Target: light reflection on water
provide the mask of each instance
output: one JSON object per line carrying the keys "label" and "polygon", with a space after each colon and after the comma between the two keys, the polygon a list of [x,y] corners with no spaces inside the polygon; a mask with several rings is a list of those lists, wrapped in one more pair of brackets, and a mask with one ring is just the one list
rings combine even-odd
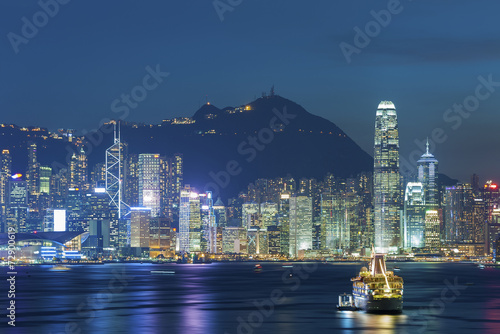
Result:
{"label": "light reflection on water", "polygon": [[[127,264],[76,266],[69,272],[51,272],[44,266],[19,268],[16,296],[18,315],[16,327],[20,332],[65,333],[68,323],[75,323],[82,333],[239,333],[313,333],[428,333],[497,333],[500,326],[500,271],[493,269],[480,270],[471,265],[461,264],[417,263],[402,263],[400,275],[405,279],[404,312],[398,315],[375,315],[362,312],[338,312],[335,308],[338,295],[349,290],[352,273],[360,269],[361,264],[321,265],[305,279],[301,279],[297,290],[291,280],[283,280],[283,274],[290,269],[278,264],[263,263],[264,270],[258,274],[254,272],[252,263],[216,263],[203,266],[175,265]],[[113,271],[124,269],[130,277],[123,288],[97,307],[87,312],[77,312],[78,306],[106,289],[113,278]],[[460,285],[472,281],[455,301],[445,304],[440,312],[432,308],[432,302],[442,294],[445,279],[452,281],[456,277]],[[255,302],[268,302],[274,289],[283,292],[282,302],[274,306],[261,320]],[[174,270],[176,275],[151,275],[150,270]],[[7,288],[2,281],[2,290]]]}
{"label": "light reflection on water", "polygon": [[370,314],[358,311],[341,311],[341,324],[343,329],[343,333],[352,333],[353,329],[359,329],[366,333],[397,334],[402,332],[400,326],[406,323],[408,317],[404,314],[393,315],[385,314]]}

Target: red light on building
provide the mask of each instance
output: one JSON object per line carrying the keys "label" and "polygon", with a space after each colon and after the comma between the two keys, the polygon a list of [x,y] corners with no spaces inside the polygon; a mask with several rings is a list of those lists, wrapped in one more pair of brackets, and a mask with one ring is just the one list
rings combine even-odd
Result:
{"label": "red light on building", "polygon": [[498,186],[495,184],[491,184],[490,187],[492,189],[497,189]]}

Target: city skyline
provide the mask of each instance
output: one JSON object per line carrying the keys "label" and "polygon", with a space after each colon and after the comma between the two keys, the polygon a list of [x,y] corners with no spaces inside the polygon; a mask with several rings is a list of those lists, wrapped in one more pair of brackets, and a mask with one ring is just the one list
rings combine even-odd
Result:
{"label": "city skyline", "polygon": [[[401,156],[407,160],[415,149],[425,153],[425,138],[431,138],[431,152],[441,157],[441,168],[451,177],[466,181],[470,170],[480,175],[491,175],[497,171],[488,164],[477,163],[486,159],[498,165],[500,157],[491,154],[499,144],[494,129],[500,117],[495,111],[500,97],[496,92],[500,75],[495,64],[496,44],[492,43],[500,34],[493,14],[499,5],[491,2],[480,15],[469,2],[460,1],[450,8],[444,4],[434,4],[437,12],[446,11],[455,18],[468,15],[467,25],[461,20],[450,20],[444,26],[438,14],[429,16],[426,5],[420,2],[402,3],[397,14],[393,14],[388,24],[362,48],[355,46],[356,28],[362,29],[375,19],[371,11],[378,13],[385,10],[386,4],[375,5],[366,1],[357,4],[320,2],[310,8],[311,14],[303,18],[303,4],[298,1],[287,1],[285,6],[256,1],[243,3],[224,13],[222,22],[211,1],[194,8],[183,3],[147,4],[137,6],[133,2],[100,4],[98,12],[78,3],[60,5],[58,13],[27,42],[19,44],[17,54],[6,34],[11,33],[22,36],[23,16],[29,20],[41,9],[38,3],[1,5],[6,7],[0,14],[6,30],[2,45],[9,67],[2,68],[2,107],[6,112],[1,122],[57,128],[71,128],[90,131],[96,128],[101,120],[117,117],[111,106],[112,102],[141,84],[144,77],[158,68],[169,75],[147,83],[148,87],[157,84],[135,108],[130,108],[127,120],[158,124],[164,118],[189,117],[207,100],[220,107],[246,104],[274,83],[280,95],[292,98],[312,112],[336,123],[367,152],[371,153],[371,123],[357,121],[370,117],[375,104],[384,99],[393,100],[400,110],[400,126],[406,129],[401,138]],[[360,51],[351,55],[348,64],[340,46],[341,42],[357,47]],[[127,26],[132,22],[127,31],[130,41],[117,37],[117,26]],[[441,129],[446,140],[436,145],[433,136],[434,129]],[[229,47],[242,51],[234,58],[224,51]],[[197,56],[205,50],[213,51],[199,63]],[[92,23],[81,19],[83,12],[96,18]],[[296,18],[308,23],[300,28],[291,23]],[[141,52],[131,54],[129,45],[138,45]],[[426,22],[425,29],[416,29],[414,22]],[[465,140],[469,133],[482,145]],[[256,27],[247,23],[257,18],[262,23]],[[479,84],[479,106],[473,99]],[[25,89],[33,99],[21,99]],[[268,41],[275,38],[281,41],[278,46]],[[203,33],[193,28],[203,23]],[[466,105],[461,111],[453,105]],[[286,7],[286,16],[279,14]],[[289,61],[274,61],[284,57]],[[80,34],[83,26],[87,34]]]}
{"label": "city skyline", "polygon": [[[440,145],[438,140],[437,142],[433,141],[433,137],[431,136],[418,141],[418,148],[412,151],[409,156],[401,156],[401,173],[408,176],[412,177],[421,173],[419,170],[419,160],[424,159],[427,157],[433,157],[433,153],[432,149]],[[491,174],[479,174],[477,170],[478,169],[466,170],[464,166],[461,173],[465,176],[461,177],[455,177],[446,170],[441,170],[440,172],[453,179],[457,179],[461,182],[468,183],[472,183],[471,179],[472,175],[478,175],[483,181],[490,180],[500,180],[500,176],[496,170]],[[49,132],[60,135],[62,131],[72,131],[75,129],[66,129],[60,128],[56,131],[49,130]],[[180,122],[184,122],[184,120],[188,120],[191,118],[174,118],[166,121]],[[85,135],[74,133],[73,136],[88,140]],[[96,137],[100,136],[99,131],[107,134],[108,130],[98,130]],[[111,123],[116,122],[120,122],[120,118],[111,120]],[[72,159],[81,157],[81,154],[76,155],[74,153]],[[87,134],[90,137],[94,136],[95,132],[91,132]],[[373,148],[365,153],[372,155]],[[445,161],[443,165],[449,166],[450,161]],[[138,123],[133,122],[129,125],[138,124],[148,124],[140,122]],[[25,173],[29,178],[29,169],[26,169]],[[91,137],[89,145],[92,147],[93,140]],[[73,161],[68,166],[68,168],[73,168]],[[443,138],[441,133],[435,138]],[[355,142],[362,147],[364,143]],[[110,127],[109,122],[103,126]],[[16,169],[16,172],[22,172],[22,170]],[[479,163],[478,162],[477,166],[484,165]],[[83,152],[83,147],[80,148],[81,152]],[[409,129],[404,129],[403,133]],[[157,124],[161,126],[161,123]],[[147,152],[149,155],[151,152]],[[34,127],[36,130],[37,126]]]}
{"label": "city skyline", "polygon": [[0,262],[4,275],[4,330],[49,333],[319,333],[497,333],[500,316],[500,112],[500,45],[499,2],[408,0],[358,1],[250,0],[165,1],[123,0],[18,0],[0,2],[0,207]]}

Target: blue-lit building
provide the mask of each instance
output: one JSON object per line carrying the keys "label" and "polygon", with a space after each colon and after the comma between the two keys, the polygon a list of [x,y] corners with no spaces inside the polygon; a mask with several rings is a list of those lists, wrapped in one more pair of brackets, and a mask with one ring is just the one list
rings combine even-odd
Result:
{"label": "blue-lit building", "polygon": [[425,245],[424,235],[425,225],[425,205],[423,188],[423,184],[419,182],[409,182],[406,187],[404,205],[403,236],[404,248],[410,250],[413,248],[423,248]]}
{"label": "blue-lit building", "polygon": [[[35,233],[15,233],[16,260],[51,260],[55,258],[60,259],[81,259],[81,244],[88,238],[88,233],[70,232],[39,232]],[[8,254],[8,244],[9,238],[8,233],[0,233],[0,257],[7,258]]]}
{"label": "blue-lit building", "polygon": [[417,162],[418,182],[422,183],[423,188],[423,195],[424,201],[427,207],[431,209],[436,209],[439,205],[438,178],[438,161],[429,151],[429,144],[427,141],[426,151]]}
{"label": "blue-lit building", "polygon": [[15,174],[9,182],[7,198],[7,213],[6,218],[7,226],[13,226],[16,230],[16,232],[28,232],[26,224],[28,217],[28,186],[27,182],[22,180],[20,174]]}

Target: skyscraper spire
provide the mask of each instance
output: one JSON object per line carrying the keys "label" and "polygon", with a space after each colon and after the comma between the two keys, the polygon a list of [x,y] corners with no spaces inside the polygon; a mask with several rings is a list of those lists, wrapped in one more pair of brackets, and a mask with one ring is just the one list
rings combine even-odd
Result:
{"label": "skyscraper spire", "polygon": [[438,190],[438,162],[434,155],[429,152],[429,142],[427,138],[426,153],[421,156],[417,162],[418,180],[420,182],[423,184],[424,202],[427,206],[434,208],[438,205],[439,201]]}
{"label": "skyscraper spire", "polygon": [[426,153],[428,156],[429,152],[429,141],[427,136],[426,149]]}

